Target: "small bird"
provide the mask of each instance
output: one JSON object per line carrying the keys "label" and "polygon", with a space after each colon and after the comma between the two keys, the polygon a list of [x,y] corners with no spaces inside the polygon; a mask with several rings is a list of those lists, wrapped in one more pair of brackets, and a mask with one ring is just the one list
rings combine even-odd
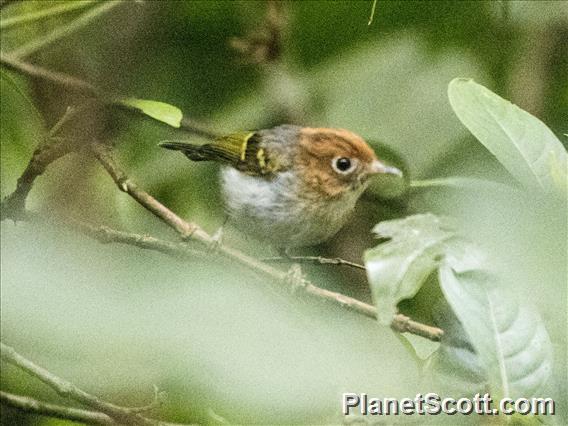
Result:
{"label": "small bird", "polygon": [[372,149],[359,135],[343,129],[312,128],[289,125],[282,125],[269,129],[234,133],[220,138],[209,144],[197,145],[174,141],[161,142],[160,147],[180,151],[192,161],[214,161],[222,164],[221,184],[229,215],[238,228],[263,240],[282,250],[290,248],[315,245],[327,240],[336,234],[348,220],[370,177],[376,174],[388,174],[402,176],[401,171],[380,161]]}

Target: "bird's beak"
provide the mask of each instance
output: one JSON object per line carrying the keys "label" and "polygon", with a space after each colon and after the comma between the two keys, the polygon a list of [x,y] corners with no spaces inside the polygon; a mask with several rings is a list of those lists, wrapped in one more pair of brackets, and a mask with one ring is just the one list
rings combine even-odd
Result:
{"label": "bird's beak", "polygon": [[392,166],[388,166],[378,160],[375,160],[371,165],[370,170],[370,174],[387,174],[394,175],[400,177],[404,176],[403,175],[402,171],[397,168]]}

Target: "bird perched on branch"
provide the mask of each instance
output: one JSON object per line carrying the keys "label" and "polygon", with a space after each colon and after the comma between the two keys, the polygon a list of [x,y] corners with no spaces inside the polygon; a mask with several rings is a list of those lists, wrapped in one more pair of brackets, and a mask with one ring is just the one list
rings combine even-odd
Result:
{"label": "bird perched on branch", "polygon": [[380,161],[374,152],[361,137],[347,130],[324,128],[309,128],[290,125],[283,125],[270,129],[230,134],[204,146],[172,141],[161,142],[160,147],[180,151],[192,161],[215,161],[224,165],[221,174],[222,187],[229,214],[237,226],[247,233],[268,241],[276,247],[283,249],[319,244],[335,235],[348,220],[359,198],[367,186],[369,178],[377,174],[402,175],[401,171]]}

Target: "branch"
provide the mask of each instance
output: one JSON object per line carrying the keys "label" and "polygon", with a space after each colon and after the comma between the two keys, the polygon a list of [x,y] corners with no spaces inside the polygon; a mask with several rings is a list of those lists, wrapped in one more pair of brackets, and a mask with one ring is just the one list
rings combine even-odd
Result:
{"label": "branch", "polygon": [[[146,119],[150,119],[150,117],[138,109],[133,108],[116,101],[118,99],[124,99],[129,97],[127,96],[107,93],[93,84],[67,74],[50,70],[24,62],[10,55],[0,53],[0,64],[9,69],[36,79],[47,81],[72,91],[76,91],[90,96],[105,104],[133,113],[140,115]],[[207,139],[215,139],[220,135],[208,129],[184,116],[181,122],[180,129],[181,129]],[[159,120],[158,123],[163,123]]]}
{"label": "branch", "polygon": [[41,175],[49,164],[67,154],[69,151],[65,144],[60,143],[43,150],[36,150],[26,168],[21,176],[18,180],[16,190],[2,201],[0,216],[2,220],[8,217],[8,214],[15,220],[19,219],[21,214],[24,210],[25,206],[25,201],[31,189],[36,178]]}
{"label": "branch", "polygon": [[143,249],[159,252],[175,258],[192,259],[204,257],[205,253],[191,248],[186,244],[182,242],[172,242],[164,240],[151,236],[119,231],[103,225],[96,226],[85,222],[70,219],[65,222],[78,231],[104,244],[115,243],[130,245]]}
{"label": "branch", "polygon": [[50,164],[69,153],[74,149],[68,141],[56,137],[62,126],[72,118],[78,111],[72,108],[67,108],[66,112],[50,131],[43,140],[39,143],[22,175],[18,179],[15,191],[4,199],[1,204],[0,218],[3,220],[9,217],[15,220],[21,219],[25,209],[25,203],[28,195],[32,188],[36,178],[44,173],[46,169]]}
{"label": "branch", "polygon": [[[209,251],[190,248],[183,242],[173,242],[162,240],[152,236],[118,231],[103,225],[98,226],[72,219],[68,219],[62,223],[104,244],[113,243],[125,244],[148,250],[159,252],[178,259],[188,259],[203,258],[208,255]],[[302,278],[298,286],[310,295],[330,301],[348,309],[372,318],[376,318],[376,309],[370,305],[347,296],[318,287]],[[439,341],[444,332],[440,329],[417,322],[402,314],[398,314],[394,317],[391,327],[396,331],[402,333],[407,332],[435,341]],[[265,270],[264,275],[295,285],[288,278],[288,274],[275,270],[276,276]],[[25,220],[39,220],[38,216],[26,212]],[[253,266],[246,264],[251,269],[258,272]],[[221,248],[227,250],[227,246]],[[323,259],[334,261],[335,259]]]}
{"label": "branch", "polygon": [[194,224],[189,223],[179,217],[160,203],[154,198],[146,192],[138,188],[125,174],[117,165],[112,155],[111,148],[98,142],[93,142],[91,149],[95,156],[115,182],[120,190],[127,193],[140,204],[175,230],[181,235],[183,239],[188,239],[194,235],[202,240],[206,240],[210,239],[207,233]]}
{"label": "branch", "polygon": [[28,413],[38,415],[48,416],[66,420],[96,425],[118,425],[111,417],[101,412],[80,409],[53,404],[44,402],[31,398],[0,391],[0,403],[22,411]]}
{"label": "branch", "polygon": [[72,229],[97,241],[103,244],[108,244],[115,243],[133,246],[141,249],[153,251],[161,253],[177,259],[190,260],[198,258],[205,258],[208,252],[192,248],[183,242],[173,242],[161,239],[153,236],[127,232],[117,230],[104,225],[97,225],[71,218],[66,218],[59,220],[44,217],[39,214],[24,210],[18,213],[3,207],[3,220],[8,219],[33,223],[43,224],[48,223],[66,227]]}
{"label": "branch", "polygon": [[5,53],[0,53],[0,63],[7,68],[37,79],[47,80],[57,85],[62,86],[68,89],[76,90],[94,97],[99,97],[103,96],[102,91],[90,83],[84,81],[75,77],[62,73],[45,69],[22,61]]}
{"label": "branch", "polygon": [[[15,366],[30,375],[38,379],[53,389],[62,397],[69,398],[89,407],[94,409],[100,413],[87,412],[91,414],[98,414],[99,418],[102,419],[101,414],[106,415],[112,422],[120,424],[145,425],[173,425],[144,417],[138,413],[157,407],[155,406],[160,403],[160,396],[158,392],[155,392],[154,401],[145,407],[130,408],[118,406],[104,401],[93,395],[87,393],[71,383],[55,375],[49,371],[41,367],[19,354],[11,347],[0,342],[0,356],[2,360]],[[20,396],[15,398],[8,398],[10,402],[21,403],[34,401]],[[50,404],[46,405],[52,408],[57,407]],[[3,403],[5,399],[4,394],[2,399]],[[18,408],[23,407],[20,403]],[[78,411],[86,413],[82,410]]]}
{"label": "branch", "polygon": [[377,0],[373,0],[373,1],[370,14],[368,21],[368,26],[370,26],[372,24],[375,14],[377,2]]}
{"label": "branch", "polygon": [[95,0],[84,0],[71,3],[67,2],[67,3],[44,8],[33,12],[20,14],[16,16],[8,17],[0,22],[0,30],[5,30],[11,27],[20,25],[48,18],[80,9],[93,4]]}
{"label": "branch", "polygon": [[97,225],[71,218],[67,218],[57,221],[44,217],[39,214],[35,213],[9,205],[2,204],[2,220],[9,219],[16,221],[24,221],[43,224],[47,222],[67,227],[72,229],[104,244],[109,244],[113,243],[129,245],[146,250],[158,252],[174,258],[187,260],[189,259],[204,258],[207,253],[202,250],[193,249],[183,242],[173,242],[157,238],[152,236],[120,231],[104,225]]}
{"label": "branch", "polygon": [[[92,142],[91,147],[92,152],[117,185],[120,190],[127,193],[141,205],[181,235],[182,239],[197,241],[208,249],[215,245],[220,254],[246,267],[252,271],[288,284],[302,288],[305,293],[334,303],[356,312],[372,318],[377,318],[376,309],[370,305],[347,296],[318,287],[302,277],[292,282],[287,273],[274,268],[267,264],[230,247],[220,244],[197,224],[185,221],[146,192],[136,186],[118,166],[113,158],[111,148],[99,142]],[[28,166],[19,180],[16,190],[2,202],[1,220],[10,217],[17,220],[24,210],[26,197],[30,190],[36,177],[40,175],[49,164],[69,152],[67,145],[61,145],[61,148],[50,150],[53,145],[39,144]],[[121,242],[170,254],[180,254],[179,248],[172,247],[169,242],[160,242],[152,237],[148,237],[123,233],[103,227],[96,227],[82,225],[82,232],[101,240],[107,239],[117,242]],[[395,331],[413,333],[437,342],[444,333],[441,329],[413,322],[403,315],[397,315],[391,325]],[[59,74],[52,75],[52,72],[34,67],[16,60],[8,59],[8,63],[22,69],[65,85],[70,85],[97,94],[99,90],[87,83]],[[50,131],[50,137],[60,129],[65,117]],[[0,55],[0,62],[5,63],[6,59],[5,55]]]}
{"label": "branch", "polygon": [[365,266],[357,263],[353,262],[340,258],[329,258],[318,256],[284,256],[282,257],[270,257],[261,259],[265,262],[277,262],[275,263],[289,262],[291,261],[301,263],[309,263],[316,264],[331,265],[346,266],[361,270],[366,270]]}
{"label": "branch", "polygon": [[[288,274],[230,247],[220,244],[204,230],[196,224],[185,221],[146,192],[138,188],[117,165],[112,155],[111,148],[98,142],[92,142],[91,147],[92,152],[117,185],[120,190],[126,192],[140,204],[180,234],[183,240],[193,240],[199,242],[207,250],[215,246],[220,254],[246,267],[252,271],[302,289],[306,294],[335,303],[345,308],[372,318],[377,318],[376,309],[370,305],[347,296],[318,287],[302,277],[292,282]],[[15,220],[24,218],[25,200],[37,176],[41,175],[49,164],[70,151],[55,149],[58,145],[40,143],[28,166],[19,180],[16,190],[1,203],[1,219],[11,218]],[[173,243],[157,239],[153,237],[126,233],[102,226],[98,227],[80,222],[74,222],[74,226],[82,232],[104,243],[115,242],[134,245],[141,248],[155,250],[169,255],[186,257],[197,253],[181,243]],[[403,315],[398,315],[393,319],[392,328],[397,331],[413,333],[437,342],[443,333],[441,329],[414,322]],[[50,133],[51,136],[60,129],[68,113],[54,127]]]}
{"label": "branch", "polygon": [[24,45],[11,52],[11,54],[17,57],[23,57],[31,55],[47,45],[51,44],[83,27],[91,22],[95,18],[122,4],[122,1],[107,1],[103,2],[84,13],[76,19],[65,25],[57,27],[52,31],[32,40]]}
{"label": "branch", "polygon": [[[244,266],[250,270],[281,282],[296,285],[307,294],[339,305],[347,309],[372,318],[377,318],[376,308],[370,305],[350,297],[318,287],[302,277],[295,283],[291,282],[287,273],[274,268],[259,260],[228,246],[220,244],[197,224],[185,221],[150,195],[136,186],[119,167],[113,157],[111,148],[95,141],[91,148],[95,156],[112,178],[120,190],[127,193],[145,208],[179,233],[184,240],[192,240],[200,243],[207,249],[215,245],[220,254]],[[409,332],[438,342],[444,332],[440,329],[415,322],[402,314],[397,314],[390,326],[395,330],[401,332]]]}

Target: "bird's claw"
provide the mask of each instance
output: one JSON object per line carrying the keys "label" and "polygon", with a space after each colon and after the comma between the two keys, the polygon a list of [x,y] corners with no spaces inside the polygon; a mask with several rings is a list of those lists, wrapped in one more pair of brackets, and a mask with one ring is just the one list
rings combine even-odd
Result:
{"label": "bird's claw", "polygon": [[291,288],[292,293],[294,293],[300,288],[305,287],[305,282],[303,274],[300,265],[295,262],[289,269],[286,274],[285,281]]}
{"label": "bird's claw", "polygon": [[223,227],[220,227],[212,236],[208,246],[208,252],[211,254],[217,254],[222,244],[223,234]]}

